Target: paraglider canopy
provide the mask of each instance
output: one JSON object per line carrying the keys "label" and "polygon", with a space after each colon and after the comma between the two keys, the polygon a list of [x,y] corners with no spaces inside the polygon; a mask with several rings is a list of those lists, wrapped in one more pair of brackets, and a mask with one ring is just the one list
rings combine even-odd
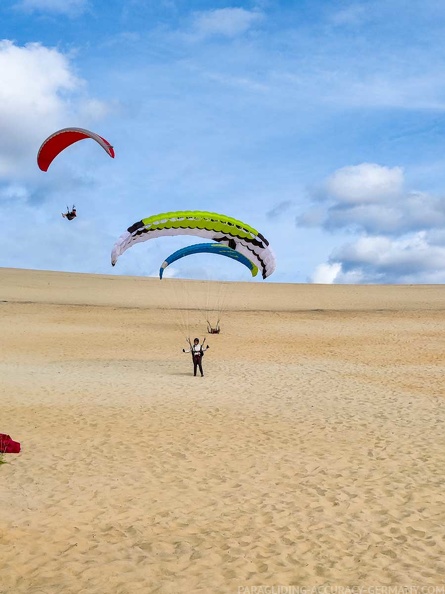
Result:
{"label": "paraglider canopy", "polygon": [[42,144],[38,152],[37,161],[39,168],[43,171],[47,171],[53,160],[65,149],[71,145],[81,140],[89,138],[94,140],[108,153],[110,157],[114,158],[115,154],[112,145],[106,140],[97,134],[88,130],[80,128],[65,128],[56,132],[47,138]]}
{"label": "paraglider canopy", "polygon": [[164,271],[170,264],[184,257],[197,254],[215,254],[227,257],[237,261],[245,265],[250,270],[253,277],[257,275],[258,271],[258,267],[249,260],[246,256],[226,245],[219,243],[202,243],[200,244],[195,244],[179,249],[169,256],[162,264],[159,273],[160,280],[162,279]]}
{"label": "paraglider canopy", "polygon": [[111,264],[114,266],[121,255],[128,249],[137,243],[164,236],[185,235],[193,235],[220,243],[242,254],[262,272],[263,279],[269,277],[275,269],[275,258],[265,237],[254,228],[236,219],[221,214],[204,211],[176,211],[172,212],[162,213],[138,221],[132,225],[118,238],[113,247],[111,255]]}

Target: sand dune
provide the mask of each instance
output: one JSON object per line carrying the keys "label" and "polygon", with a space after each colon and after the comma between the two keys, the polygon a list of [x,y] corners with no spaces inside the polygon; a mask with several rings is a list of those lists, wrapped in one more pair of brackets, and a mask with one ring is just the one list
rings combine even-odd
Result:
{"label": "sand dune", "polygon": [[[229,284],[229,311],[224,312],[221,335],[207,335],[210,348],[204,359],[205,377],[192,377],[190,355],[183,355],[184,329],[203,337],[206,327],[199,310],[185,312],[173,309],[185,283],[153,279],[0,269],[1,392],[0,429],[22,443],[22,453],[4,456],[8,463],[0,466],[0,594],[207,593],[255,592],[253,587],[445,586],[444,482],[445,452],[445,392],[444,385],[445,287],[439,286],[328,286],[261,283]],[[199,309],[209,295],[208,283],[185,282],[188,303]]]}

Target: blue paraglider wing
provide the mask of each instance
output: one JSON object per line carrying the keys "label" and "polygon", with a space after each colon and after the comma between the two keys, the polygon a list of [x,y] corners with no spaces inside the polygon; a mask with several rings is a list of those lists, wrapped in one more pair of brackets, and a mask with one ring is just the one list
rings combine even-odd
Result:
{"label": "blue paraglider wing", "polygon": [[186,256],[202,253],[212,253],[228,257],[238,261],[246,266],[251,272],[252,276],[256,276],[258,272],[258,267],[245,256],[239,252],[226,245],[219,243],[201,243],[185,247],[178,250],[169,256],[162,264],[159,273],[160,279],[162,279],[164,270],[172,263]]}

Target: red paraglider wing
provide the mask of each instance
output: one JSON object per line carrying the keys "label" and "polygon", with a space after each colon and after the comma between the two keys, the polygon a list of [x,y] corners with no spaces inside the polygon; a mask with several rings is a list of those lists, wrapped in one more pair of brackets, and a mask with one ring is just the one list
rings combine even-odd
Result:
{"label": "red paraglider wing", "polygon": [[106,140],[94,132],[79,128],[66,128],[56,132],[47,138],[42,144],[38,152],[37,161],[39,168],[43,171],[47,171],[54,158],[61,152],[69,146],[80,140],[90,138],[98,142],[107,153],[114,159],[115,154],[112,145]]}

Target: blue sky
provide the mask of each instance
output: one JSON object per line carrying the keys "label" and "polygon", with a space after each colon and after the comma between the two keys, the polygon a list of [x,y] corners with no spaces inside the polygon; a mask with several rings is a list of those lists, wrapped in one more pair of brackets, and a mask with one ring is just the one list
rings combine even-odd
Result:
{"label": "blue sky", "polygon": [[[371,1],[297,0],[265,0],[238,2],[183,0],[3,0],[0,6],[0,236],[0,266],[111,274],[156,275],[164,258],[191,238],[166,238],[137,245],[123,255],[114,269],[110,266],[110,252],[118,236],[136,220],[167,210],[196,209],[225,213],[256,227],[270,242],[277,259],[276,272],[265,282],[375,283],[445,283],[445,4],[440,0],[375,0]],[[53,132],[68,125],[91,129],[109,140],[117,152],[114,161],[93,141],[81,141],[58,156],[46,174],[37,168],[36,155],[42,141]],[[169,267],[169,273],[178,277],[248,280],[249,272],[234,261],[194,256]],[[80,216],[70,224],[61,218],[61,211],[75,202]]]}

